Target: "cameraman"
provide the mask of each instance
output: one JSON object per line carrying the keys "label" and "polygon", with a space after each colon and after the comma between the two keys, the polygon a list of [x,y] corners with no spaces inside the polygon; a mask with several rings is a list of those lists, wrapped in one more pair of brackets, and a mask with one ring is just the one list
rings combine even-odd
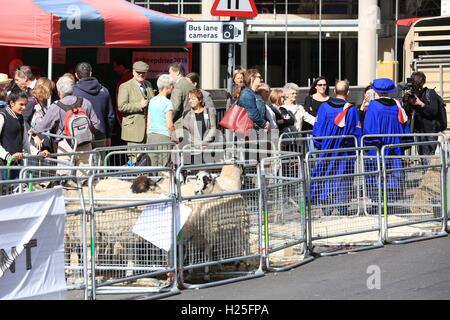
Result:
{"label": "cameraman", "polygon": [[[411,129],[413,133],[438,133],[437,119],[439,108],[438,96],[435,90],[424,87],[427,78],[423,72],[414,72],[411,76],[415,92],[408,93],[409,97],[405,98],[405,109],[411,121]],[[429,145],[419,146],[418,149],[419,155],[434,155],[436,150],[437,144],[431,144]],[[438,137],[434,136],[432,137],[418,137],[416,141],[420,142],[437,141]]]}

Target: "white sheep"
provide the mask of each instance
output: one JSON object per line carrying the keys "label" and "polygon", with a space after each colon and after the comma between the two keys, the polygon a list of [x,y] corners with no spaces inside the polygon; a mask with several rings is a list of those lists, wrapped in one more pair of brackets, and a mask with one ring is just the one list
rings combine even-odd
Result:
{"label": "white sheep", "polygon": [[242,174],[243,170],[241,166],[235,165],[225,165],[222,169],[219,177],[216,178],[216,180],[222,190],[229,192],[232,192],[241,190],[242,182]]}

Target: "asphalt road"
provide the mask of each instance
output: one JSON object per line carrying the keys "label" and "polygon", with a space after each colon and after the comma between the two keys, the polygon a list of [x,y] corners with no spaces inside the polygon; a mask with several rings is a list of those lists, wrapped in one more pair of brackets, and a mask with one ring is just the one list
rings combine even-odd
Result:
{"label": "asphalt road", "polygon": [[[267,273],[264,277],[198,290],[184,290],[179,294],[162,300],[283,300],[420,300],[450,300],[450,236],[448,237],[400,245],[388,245],[382,248],[361,252],[329,257],[318,258],[309,263],[287,272],[273,273]],[[368,278],[374,274],[368,274],[368,269],[372,265],[380,268],[380,289],[369,290],[367,284]],[[140,297],[135,295],[97,295],[98,300],[126,300]],[[67,300],[79,300],[83,298],[81,292],[72,292],[67,294]],[[376,283],[370,280],[371,285]]]}
{"label": "asphalt road", "polygon": [[[338,299],[351,300],[376,299],[397,299],[401,300],[428,299],[450,300],[450,237],[443,238],[401,245],[388,245],[383,248],[362,252],[331,257],[323,257],[290,271],[282,273],[270,273],[260,278],[199,290],[184,290],[181,294],[167,298],[169,300],[225,300],[229,299],[244,300],[287,300],[298,299],[305,300]],[[380,289],[368,290],[367,281],[372,274],[367,273],[369,266],[379,266],[381,273]]]}

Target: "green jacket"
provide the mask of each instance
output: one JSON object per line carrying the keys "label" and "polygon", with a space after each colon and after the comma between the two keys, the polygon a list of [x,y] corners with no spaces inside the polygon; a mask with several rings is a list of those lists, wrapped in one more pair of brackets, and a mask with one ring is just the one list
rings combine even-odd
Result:
{"label": "green jacket", "polygon": [[[122,140],[130,142],[140,143],[143,142],[146,135],[146,123],[147,107],[143,108],[140,105],[141,100],[145,98],[143,93],[140,88],[138,82],[134,79],[132,79],[120,85],[118,96],[118,110],[123,113],[122,128]],[[150,81],[145,81],[147,93],[147,99],[150,100],[154,95]]]}
{"label": "green jacket", "polygon": [[181,126],[182,117],[185,112],[189,112],[191,109],[189,105],[189,100],[188,93],[193,89],[195,89],[194,85],[184,77],[178,80],[175,84],[171,96],[171,100],[173,107],[173,121],[176,126]]}

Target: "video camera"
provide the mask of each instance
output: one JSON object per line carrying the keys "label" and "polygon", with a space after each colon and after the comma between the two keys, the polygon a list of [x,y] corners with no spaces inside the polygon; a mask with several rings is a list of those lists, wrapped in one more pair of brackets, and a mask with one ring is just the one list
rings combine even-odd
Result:
{"label": "video camera", "polygon": [[419,92],[419,88],[417,86],[414,82],[413,78],[407,78],[407,81],[399,86],[402,91],[402,99],[404,104],[407,105],[411,106],[415,106],[417,96]]}

